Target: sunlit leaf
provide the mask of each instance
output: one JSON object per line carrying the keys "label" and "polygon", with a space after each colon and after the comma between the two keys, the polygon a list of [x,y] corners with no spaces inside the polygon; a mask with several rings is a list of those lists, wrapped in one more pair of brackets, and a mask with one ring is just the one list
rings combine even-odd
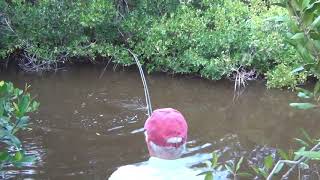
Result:
{"label": "sunlit leaf", "polygon": [[294,74],[296,74],[294,73],[300,72],[304,70],[304,67],[302,65],[301,67],[296,68],[290,72]]}
{"label": "sunlit leaf", "polygon": [[302,9],[305,9],[309,6],[310,0],[303,0],[302,5]]}
{"label": "sunlit leaf", "polygon": [[282,164],[279,164],[276,168],[274,172],[276,174],[280,172],[284,166],[284,163],[280,163]]}
{"label": "sunlit leaf", "polygon": [[219,157],[217,153],[213,152],[212,155],[212,159],[211,163],[213,164],[211,164],[214,169],[218,164],[218,159]]}
{"label": "sunlit leaf", "polygon": [[316,27],[320,26],[320,14],[312,23],[310,26],[312,27],[310,28],[318,28]]}
{"label": "sunlit leaf", "polygon": [[297,33],[290,38],[295,40],[298,39],[303,39],[304,37],[304,33]]}
{"label": "sunlit leaf", "polygon": [[268,174],[263,168],[258,168],[260,173],[263,177],[267,178]]}
{"label": "sunlit leaf", "polygon": [[290,103],[289,105],[294,108],[304,110],[314,108],[318,106],[310,103]]}
{"label": "sunlit leaf", "polygon": [[20,161],[23,157],[23,156],[22,152],[19,151],[15,153],[14,160],[16,161]]}
{"label": "sunlit leaf", "polygon": [[234,173],[232,167],[231,167],[227,164],[225,164],[226,169],[231,173],[233,174]]}
{"label": "sunlit leaf", "polygon": [[297,96],[301,98],[308,99],[311,97],[306,94],[302,92],[298,92]]}
{"label": "sunlit leaf", "polygon": [[311,159],[319,160],[320,158],[320,152],[314,151],[298,151],[300,152],[295,152],[295,154],[299,156],[303,156]]}
{"label": "sunlit leaf", "polygon": [[273,165],[273,159],[271,155],[270,155],[264,158],[264,164],[267,169],[271,169]]}
{"label": "sunlit leaf", "polygon": [[[297,155],[295,151],[294,154],[294,160],[298,160],[301,156],[302,155]],[[301,152],[305,151],[306,147],[302,147],[296,152]]]}
{"label": "sunlit leaf", "polygon": [[209,174],[208,172],[205,176],[205,180],[213,180],[213,176],[211,171]]}
{"label": "sunlit leaf", "polygon": [[236,166],[236,171],[238,171],[239,170],[241,165],[243,161],[243,157],[241,157]]}

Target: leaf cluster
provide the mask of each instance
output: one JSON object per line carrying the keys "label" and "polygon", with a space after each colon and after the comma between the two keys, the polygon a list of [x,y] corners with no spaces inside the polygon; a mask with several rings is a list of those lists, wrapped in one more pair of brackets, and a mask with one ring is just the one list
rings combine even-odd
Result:
{"label": "leaf cluster", "polygon": [[24,90],[19,89],[14,87],[12,83],[8,82],[0,81],[0,141],[1,145],[0,158],[0,167],[2,168],[4,165],[11,164],[19,166],[25,162],[30,162],[35,158],[32,156],[27,156],[24,151],[22,144],[20,140],[17,136],[18,132],[27,128],[30,122],[29,123],[30,117],[26,114],[33,112],[37,110],[39,106],[39,103],[31,98],[30,94],[27,91],[30,86],[26,86]]}

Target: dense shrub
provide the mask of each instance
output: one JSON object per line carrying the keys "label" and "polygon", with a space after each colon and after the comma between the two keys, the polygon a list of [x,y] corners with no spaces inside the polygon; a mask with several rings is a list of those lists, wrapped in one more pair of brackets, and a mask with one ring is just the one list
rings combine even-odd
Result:
{"label": "dense shrub", "polygon": [[2,50],[2,56],[7,56],[6,52],[12,52],[12,49],[21,48],[31,55],[35,55],[38,60],[57,60],[61,57],[68,57],[81,56],[94,57],[99,54],[107,57],[108,52],[108,48],[113,47],[109,44],[115,40],[118,35],[116,29],[116,22],[113,21],[116,12],[111,1],[100,0],[88,1],[67,1],[41,0],[34,4],[21,0],[15,0],[8,4],[2,5],[7,19],[11,26],[1,30],[7,32],[6,36],[1,36],[1,41],[6,43]]}
{"label": "dense shrub", "polygon": [[208,0],[202,1],[196,6],[191,3],[183,3],[178,6],[176,10],[158,18],[154,18],[150,24],[150,18],[144,19],[144,23],[135,21],[139,15],[146,17],[151,15],[144,12],[134,12],[132,13],[135,18],[129,18],[125,24],[126,30],[133,33],[138,26],[140,32],[136,32],[130,39],[131,48],[135,50],[147,63],[148,71],[169,71],[183,73],[198,73],[202,76],[212,79],[219,79],[232,73],[232,71],[242,65],[248,69],[255,69],[262,74],[272,69],[278,64],[285,64],[290,67],[301,63],[301,60],[293,48],[285,42],[283,35],[287,30],[285,25],[266,19],[274,16],[285,15],[284,11],[277,7],[268,8],[262,1],[252,1],[250,5],[239,1],[226,0],[221,2]]}
{"label": "dense shrub", "polygon": [[29,123],[30,118],[28,114],[37,110],[39,106],[39,103],[32,99],[29,93],[27,91],[28,85],[24,91],[14,87],[12,83],[0,81],[0,147],[1,145],[0,154],[0,171],[5,167],[13,165],[18,167],[23,165],[25,163],[29,163],[34,161],[36,157],[26,154],[24,150],[22,140],[21,142],[17,136],[18,132],[25,129],[29,127],[30,121]]}
{"label": "dense shrub", "polygon": [[[22,0],[13,0],[8,3],[0,2],[2,21],[0,42],[0,57],[4,58],[18,49],[23,50],[22,60],[29,62],[31,57],[38,61],[56,62],[60,60],[77,59],[77,57],[86,57],[93,60],[98,56],[112,59],[114,62],[126,65],[132,64],[132,58],[125,48],[128,48],[137,53],[149,72],[156,71],[163,71],[177,73],[198,74],[206,78],[217,80],[230,75],[240,67],[249,70],[253,70],[262,75],[270,71],[277,73],[273,69],[280,63],[292,69],[301,64],[302,60],[291,46],[285,41],[283,34],[287,32],[287,27],[281,23],[266,19],[275,16],[286,15],[285,11],[277,7],[268,8],[264,1],[254,0],[249,2],[228,0],[221,1],[207,0],[181,1],[175,0],[165,0],[153,1],[147,0],[113,1],[97,0],[91,1],[79,0],[75,1],[59,0],[40,0],[32,3]],[[291,84],[281,84],[274,87],[291,86]],[[268,80],[276,82],[275,77]]]}

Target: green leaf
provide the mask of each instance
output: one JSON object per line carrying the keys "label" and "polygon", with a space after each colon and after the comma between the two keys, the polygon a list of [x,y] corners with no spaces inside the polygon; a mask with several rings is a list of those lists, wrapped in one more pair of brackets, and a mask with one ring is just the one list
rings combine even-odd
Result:
{"label": "green leaf", "polygon": [[21,147],[21,143],[20,140],[14,135],[10,133],[12,132],[4,131],[4,136],[2,141],[7,144],[11,146],[15,146],[15,147],[19,148]]}
{"label": "green leaf", "polygon": [[302,146],[309,147],[310,145],[306,142],[303,140],[298,138],[294,138],[294,140],[301,144]]}
{"label": "green leaf", "polygon": [[257,175],[261,175],[260,169],[259,168],[255,166],[251,166],[251,167],[255,172]]}
{"label": "green leaf", "polygon": [[273,159],[271,155],[270,155],[264,158],[264,165],[267,169],[271,169],[273,165]]}
{"label": "green leaf", "polygon": [[231,167],[227,164],[225,164],[226,169],[232,174],[234,173],[234,172]]}
{"label": "green leaf", "polygon": [[243,161],[243,157],[241,157],[236,166],[236,171],[238,171],[239,170],[241,165]]}
{"label": "green leaf", "polygon": [[260,168],[258,168],[260,173],[260,175],[261,175],[266,178],[267,178],[268,174],[264,169]]}
{"label": "green leaf", "polygon": [[284,22],[288,20],[288,18],[284,16],[274,16],[270,18],[265,19],[267,20],[265,21],[271,21],[280,22]]}
{"label": "green leaf", "polygon": [[289,160],[289,157],[287,153],[281,149],[278,149],[277,151],[281,158],[285,160]]}
{"label": "green leaf", "polygon": [[19,103],[19,117],[23,116],[27,111],[28,107],[30,103],[30,95],[23,95],[21,101]]}
{"label": "green leaf", "polygon": [[314,108],[318,106],[310,103],[290,103],[289,105],[294,108],[304,110]]}
{"label": "green leaf", "polygon": [[213,177],[212,172],[208,172],[205,176],[205,180],[213,180]]}
{"label": "green leaf", "polygon": [[302,88],[296,87],[295,89],[300,92],[302,92],[306,94],[306,95],[311,97],[312,95],[313,97],[313,93],[310,91]]}
{"label": "green leaf", "polygon": [[310,4],[310,0],[303,0],[302,5],[302,9],[306,9],[309,5]]}
{"label": "green leaf", "polygon": [[297,33],[290,38],[294,40],[300,39],[303,39],[304,37],[304,33]]}
{"label": "green leaf", "polygon": [[0,116],[3,116],[4,110],[3,104],[0,99]]}
{"label": "green leaf", "polygon": [[311,25],[312,21],[313,23],[314,16],[313,12],[307,11],[306,10],[303,14],[302,18],[302,22],[306,27],[310,25]]}
{"label": "green leaf", "polygon": [[320,0],[319,0],[315,2],[309,6],[306,10],[307,11],[312,13],[313,12],[320,7]]}
{"label": "green leaf", "polygon": [[16,124],[16,128],[17,130],[21,128],[24,128],[28,126],[29,118],[30,120],[29,116],[24,116],[18,119],[18,123]]}
{"label": "green leaf", "polygon": [[311,159],[318,160],[320,159],[320,152],[314,151],[298,151],[300,152],[295,152],[295,154],[299,156],[303,156]]}
{"label": "green leaf", "polygon": [[297,96],[301,98],[308,99],[311,97],[306,94],[302,92],[298,92]]}
{"label": "green leaf", "polygon": [[212,160],[211,164],[212,162],[211,166],[214,168],[218,165],[218,161],[219,155],[218,157],[217,153],[213,152],[212,154],[213,158],[212,156]]}
{"label": "green leaf", "polygon": [[274,172],[276,174],[280,172],[284,166],[284,163],[282,163],[278,165]]}
{"label": "green leaf", "polygon": [[313,93],[315,97],[319,92],[320,88],[320,81],[317,81],[316,85],[315,85]]}
{"label": "green leaf", "polygon": [[296,68],[290,72],[293,74],[300,72],[304,70],[304,68],[305,67],[301,66],[297,68]]}
{"label": "green leaf", "polygon": [[21,161],[23,157],[23,156],[22,152],[19,151],[15,153],[14,160],[17,161]]}
{"label": "green leaf", "polygon": [[[295,152],[294,155],[295,153],[294,160],[298,160],[301,156],[296,154]],[[300,152],[305,151],[306,147],[302,147],[296,152]]]}
{"label": "green leaf", "polygon": [[309,135],[303,128],[300,128],[300,130],[306,140],[311,144],[315,143],[314,142],[314,141]]}
{"label": "green leaf", "polygon": [[283,8],[287,8],[287,7],[286,3],[273,3],[270,5],[276,5]]}
{"label": "green leaf", "polygon": [[4,162],[8,160],[10,158],[10,154],[8,152],[4,151],[2,152],[0,152],[0,162]]}
{"label": "green leaf", "polygon": [[314,29],[317,28],[320,24],[320,14],[312,23],[310,26],[312,26],[310,27]]}
{"label": "green leaf", "polygon": [[241,177],[252,177],[253,175],[249,173],[245,172],[241,172],[241,173],[236,174]]}

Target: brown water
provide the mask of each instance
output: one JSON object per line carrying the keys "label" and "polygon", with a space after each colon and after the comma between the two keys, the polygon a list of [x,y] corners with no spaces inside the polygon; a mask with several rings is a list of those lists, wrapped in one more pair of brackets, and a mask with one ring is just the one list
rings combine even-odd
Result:
{"label": "brown water", "polygon": [[[38,75],[32,75],[12,70],[0,71],[0,79],[12,81],[16,86],[23,88],[25,83],[32,84],[32,94],[36,95],[41,104],[38,114],[32,114],[33,124],[33,131],[20,134],[29,153],[38,155],[39,160],[35,166],[25,167],[21,170],[11,170],[7,176],[17,179],[48,179],[71,180],[92,179],[96,180],[105,179],[119,166],[148,160],[148,156],[144,141],[143,133],[139,131],[147,117],[146,112],[142,84],[137,70],[106,71],[100,80],[99,78],[102,68],[85,65],[66,69],[57,73]],[[237,100],[233,101],[233,84],[229,81],[214,82],[194,77],[184,77],[160,74],[147,75],[153,108],[166,107],[172,107],[181,111],[187,119],[189,124],[189,148],[199,149],[195,152],[206,152],[217,151],[226,154],[225,159],[244,155],[253,158],[278,148],[289,148],[293,137],[299,136],[299,128],[304,128],[314,136],[319,136],[319,112],[315,110],[307,111],[297,111],[288,107],[288,103],[296,100],[295,95],[291,92],[276,90],[266,90],[264,82],[250,82],[245,91]],[[200,147],[210,142],[210,147]]]}

